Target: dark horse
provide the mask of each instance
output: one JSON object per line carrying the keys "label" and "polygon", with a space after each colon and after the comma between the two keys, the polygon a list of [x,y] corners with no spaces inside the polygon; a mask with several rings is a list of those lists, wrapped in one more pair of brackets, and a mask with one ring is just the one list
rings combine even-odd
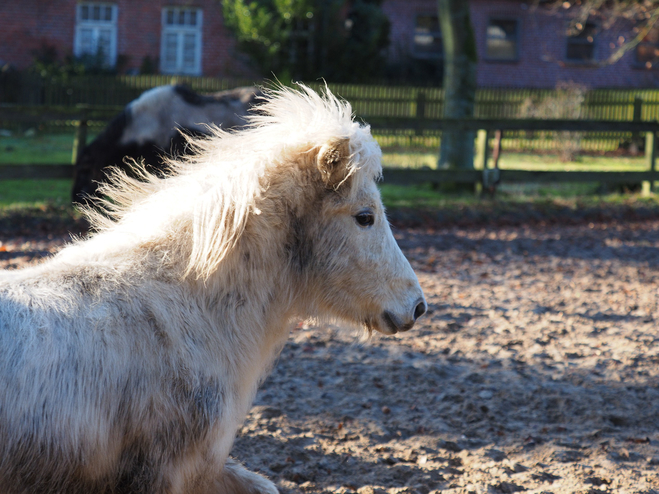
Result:
{"label": "dark horse", "polygon": [[197,94],[186,86],[177,85],[156,87],[145,92],[137,99],[128,104],[122,112],[113,118],[96,139],[83,148],[75,164],[72,196],[73,202],[83,202],[86,197],[97,197],[98,184],[105,181],[108,167],[116,166],[125,170],[129,168],[130,158],[143,161],[151,172],[160,173],[164,168],[163,158],[178,156],[187,153],[187,141],[184,135],[202,135],[208,133],[208,125],[212,124],[225,129],[242,126],[248,110],[257,100],[261,93],[255,87],[247,87],[206,95]]}

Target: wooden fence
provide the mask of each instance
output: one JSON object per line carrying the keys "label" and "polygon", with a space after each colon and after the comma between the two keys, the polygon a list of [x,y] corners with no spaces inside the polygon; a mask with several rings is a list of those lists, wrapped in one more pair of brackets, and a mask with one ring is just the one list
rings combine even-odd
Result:
{"label": "wooden fence", "polygon": [[[200,77],[153,75],[135,76],[80,76],[64,78],[45,78],[34,74],[17,73],[12,76],[0,76],[0,103],[28,106],[37,105],[71,107],[80,104],[95,106],[123,106],[146,90],[160,85],[183,83],[200,92],[215,92],[243,85],[264,84],[263,80],[235,79],[221,79]],[[415,117],[420,114],[431,119],[442,118],[444,93],[441,88],[339,84],[328,84],[332,91],[351,102],[356,113],[364,118],[379,117],[406,118]],[[586,91],[577,89],[583,95],[578,101],[577,118],[588,120],[636,120],[649,121],[659,119],[659,89],[598,89]],[[560,100],[570,89],[560,89],[478,88],[476,95],[475,118],[490,118],[507,119],[525,117],[525,106],[531,103],[536,105],[551,98]],[[566,114],[542,115],[546,118],[575,118],[575,108],[564,107]],[[308,84],[317,90],[325,84],[315,81]]]}
{"label": "wooden fence", "polygon": [[[370,123],[374,131],[399,130],[418,132],[435,131],[440,132],[447,129],[479,132],[479,153],[476,160],[477,170],[422,170],[391,168],[384,171],[386,183],[405,184],[428,182],[436,183],[451,182],[478,183],[491,190],[500,182],[595,182],[618,183],[643,183],[651,190],[659,177],[656,172],[656,152],[658,144],[659,123],[638,121],[507,119],[434,119],[418,115],[413,118],[395,118],[387,117],[371,118]],[[500,170],[496,167],[488,169],[488,160],[490,136],[496,131],[610,132],[626,133],[639,135],[645,134],[648,171],[636,172],[612,172],[600,171],[578,172],[548,172],[517,170]],[[74,145],[74,158],[86,143],[88,122],[93,119],[106,120],[116,112],[117,108],[81,106],[74,108],[53,107],[40,109],[0,105],[0,121],[8,119],[63,119],[76,122],[77,130]],[[72,178],[73,165],[0,165],[0,179],[35,178]]]}
{"label": "wooden fence", "polygon": [[[373,129],[388,128],[404,128],[418,130],[432,129],[437,130],[455,130],[479,132],[478,153],[476,159],[476,170],[441,170],[389,168],[384,170],[385,182],[404,185],[423,183],[440,183],[444,182],[465,183],[480,183],[484,188],[492,190],[501,182],[599,182],[612,184],[629,183],[643,184],[644,190],[653,191],[655,183],[659,178],[656,168],[657,151],[659,147],[659,122],[629,122],[594,120],[537,120],[527,119],[505,120],[483,119],[454,119],[432,120],[406,119],[376,119],[371,122]],[[600,171],[552,171],[500,170],[497,165],[489,167],[489,145],[493,131],[522,131],[589,132],[628,132],[636,134],[645,134],[645,147],[647,170],[638,172]]]}
{"label": "wooden fence", "polygon": [[[82,76],[63,78],[46,78],[26,73],[15,73],[11,75],[0,74],[0,102],[25,109],[19,119],[0,117],[0,128],[20,128],[30,124],[27,116],[39,110],[74,108],[82,104],[92,107],[121,108],[146,90],[164,84],[183,83],[200,92],[213,92],[263,82],[243,79],[221,79],[201,77],[151,75],[139,76]],[[588,91],[575,90],[579,97],[575,101],[565,99],[571,89],[515,89],[478,88],[476,95],[475,119],[514,119],[535,115],[528,109],[546,106],[548,102],[554,101],[552,113],[541,118],[577,118],[585,120],[623,121],[648,121],[659,120],[659,89],[600,89]],[[403,119],[411,118],[437,120],[442,117],[444,93],[441,88],[339,84],[328,84],[331,90],[351,103],[356,114],[368,122],[380,118]],[[615,151],[622,147],[639,146],[630,132],[580,132],[579,144],[582,151],[597,153]],[[506,132],[506,148],[534,152],[555,151],[559,146],[555,135],[550,132],[530,134],[524,131]],[[378,129],[394,147],[413,147],[429,151],[437,147],[441,131],[429,128],[402,136],[403,129]],[[57,127],[72,125],[73,120],[50,120],[48,125]],[[324,84],[314,81],[308,85],[319,90]],[[90,126],[102,124],[102,119],[90,120]]]}

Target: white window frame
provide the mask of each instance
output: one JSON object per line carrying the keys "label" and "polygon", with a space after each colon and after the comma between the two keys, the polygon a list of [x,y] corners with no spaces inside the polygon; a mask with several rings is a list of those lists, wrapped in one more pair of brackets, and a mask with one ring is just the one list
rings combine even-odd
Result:
{"label": "white window frame", "polygon": [[[202,50],[203,12],[201,8],[191,7],[168,6],[162,9],[161,24],[162,28],[161,39],[160,69],[161,73],[168,74],[176,74],[197,76],[202,74]],[[172,25],[167,23],[167,15],[171,11],[175,12],[174,17],[178,17],[181,12],[187,13],[193,11],[196,13],[196,22],[194,26],[185,24],[183,25],[178,24]],[[194,62],[192,67],[184,67],[184,36],[194,35],[195,44],[194,51]],[[167,36],[172,35],[177,36],[176,57],[175,67],[167,66]]]}
{"label": "white window frame", "polygon": [[[116,4],[105,2],[81,2],[76,5],[76,22],[74,42],[74,54],[78,57],[85,55],[96,55],[101,30],[110,30],[110,41],[109,52],[107,55],[106,64],[111,67],[116,66],[117,54],[117,29],[118,9]],[[111,20],[103,20],[83,19],[83,10],[84,6],[90,9],[97,7],[104,9],[111,8]],[[82,45],[83,41],[82,31],[88,29],[92,29],[92,44],[91,51],[86,50],[86,47]]]}

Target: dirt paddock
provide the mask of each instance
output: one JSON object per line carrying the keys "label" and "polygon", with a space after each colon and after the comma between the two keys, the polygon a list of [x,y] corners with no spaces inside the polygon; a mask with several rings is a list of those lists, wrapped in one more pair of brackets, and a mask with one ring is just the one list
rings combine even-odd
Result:
{"label": "dirt paddock", "polygon": [[[271,376],[264,383],[233,450],[233,456],[276,481],[282,493],[504,493],[522,492],[569,493],[659,493],[659,294],[659,220],[622,224],[615,222],[574,225],[395,230],[398,241],[415,268],[428,299],[429,313],[408,333],[360,343],[354,334],[336,328],[301,325],[294,331]],[[0,237],[0,267],[13,268],[32,263],[62,245],[64,237],[4,237]]]}

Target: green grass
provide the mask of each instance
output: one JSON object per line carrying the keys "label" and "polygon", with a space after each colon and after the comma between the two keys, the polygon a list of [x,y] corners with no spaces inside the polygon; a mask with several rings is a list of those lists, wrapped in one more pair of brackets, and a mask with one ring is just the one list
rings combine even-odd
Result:
{"label": "green grass", "polygon": [[437,208],[448,207],[449,205],[458,203],[466,205],[477,203],[479,199],[473,194],[450,194],[436,190],[429,184],[402,186],[396,185],[380,184],[379,188],[384,205],[389,209],[394,208]]}
{"label": "green grass", "polygon": [[[643,171],[649,169],[644,156],[580,156],[576,161],[563,163],[559,160],[558,155],[552,154],[518,153],[507,153],[504,150],[499,161],[499,167],[503,169],[545,171]],[[418,168],[427,167],[432,169],[436,168],[438,153],[422,152],[411,152],[397,151],[391,152],[384,149],[382,162],[385,167],[399,167]],[[492,160],[489,166],[493,166]]]}
{"label": "green grass", "polygon": [[70,180],[63,179],[59,180],[6,180],[0,181],[0,209],[11,208],[34,207],[40,208],[49,205],[65,206],[70,203],[70,197],[72,184]]}
{"label": "green grass", "polygon": [[[659,205],[659,195],[645,196],[634,193],[597,193],[598,184],[567,184],[525,184],[503,185],[497,189],[496,197],[497,201],[520,205],[534,203],[552,202],[566,204],[573,204],[580,203],[592,205],[598,204],[617,205],[634,204]],[[383,202],[388,209],[397,208],[414,208],[433,209],[450,208],[456,206],[469,206],[476,205],[488,200],[488,196],[479,197],[470,193],[452,193],[434,189],[430,184],[402,186],[396,185],[380,184],[380,190]]]}
{"label": "green grass", "polygon": [[22,135],[18,135],[9,137],[0,137],[0,164],[21,164],[25,163],[44,164],[48,164],[71,163],[72,153],[73,137],[73,133],[49,134],[44,134],[38,133],[31,137],[26,137]]}
{"label": "green grass", "polygon": [[561,162],[556,154],[507,153],[503,152],[499,162],[499,168],[504,169],[520,170],[527,169],[541,171],[642,171],[649,169],[644,156],[593,156],[591,155],[579,156],[575,162]]}

